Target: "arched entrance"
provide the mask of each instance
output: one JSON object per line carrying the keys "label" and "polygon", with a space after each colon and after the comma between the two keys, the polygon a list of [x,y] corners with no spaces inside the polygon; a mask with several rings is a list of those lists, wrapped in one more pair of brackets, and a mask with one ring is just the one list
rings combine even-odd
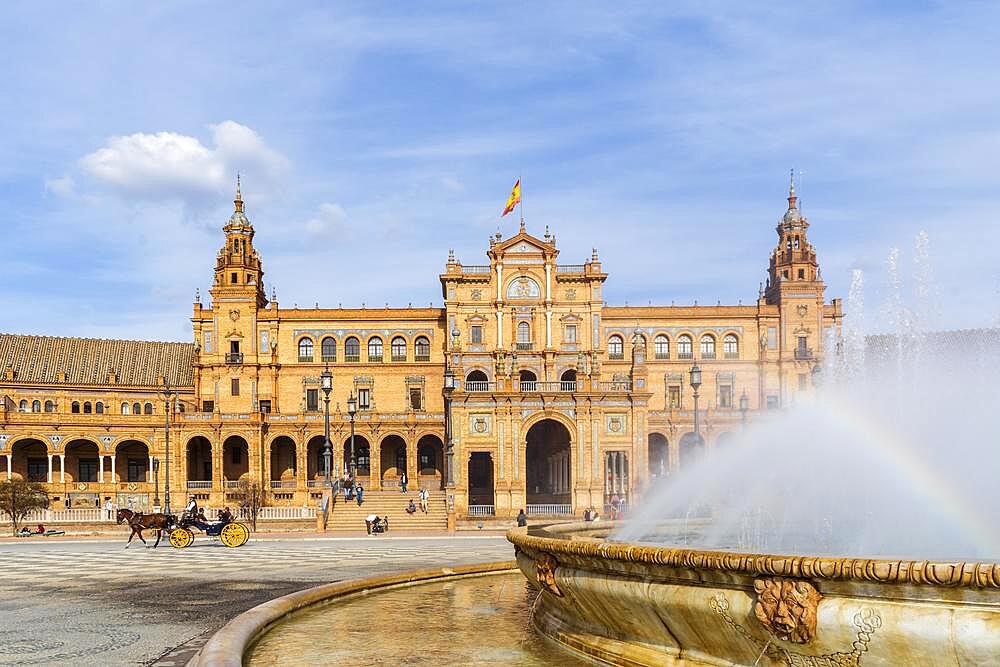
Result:
{"label": "arched entrance", "polygon": [[96,485],[102,481],[101,468],[103,461],[98,445],[92,441],[80,439],[69,442],[65,448],[66,471],[65,476],[65,481],[75,483],[75,491],[66,494],[66,508],[99,508],[102,501]]}
{"label": "arched entrance", "polygon": [[535,506],[534,513],[570,513],[572,501],[572,467],[571,438],[568,429],[558,421],[551,419],[545,419],[533,425],[526,434],[525,474],[526,488],[526,505]]}
{"label": "arched entrance", "polygon": [[444,449],[442,440],[435,435],[428,434],[419,439],[417,445],[417,463],[420,486],[428,488],[444,488],[444,477],[443,473],[444,467]]}
{"label": "arched entrance", "polygon": [[[46,482],[48,478],[48,455],[46,445],[40,440],[30,438],[17,441],[12,447],[10,461],[11,469],[9,478],[40,482]],[[54,476],[54,480],[59,478]]]}
{"label": "arched entrance", "polygon": [[[307,445],[307,481],[325,480],[324,445],[325,441],[324,436],[318,435],[309,439]],[[332,444],[331,445],[331,478],[337,477],[336,465],[333,459]]]}
{"label": "arched entrance", "polygon": [[191,489],[199,488],[204,489],[210,489],[212,478],[212,447],[210,441],[202,436],[194,436],[187,442],[187,486]]}
{"label": "arched entrance", "polygon": [[[355,434],[354,441],[354,465],[356,477],[371,477],[371,450],[369,441],[363,436]],[[351,441],[349,436],[345,441],[343,446],[345,467],[349,467],[351,456]]]}
{"label": "arched entrance", "polygon": [[[380,442],[380,476],[382,487],[386,488],[398,486],[401,475],[407,468],[407,457],[406,444],[402,437],[395,435],[389,435]],[[413,479],[409,483],[413,485]]]}
{"label": "arched entrance", "polygon": [[288,436],[279,436],[272,441],[270,447],[270,487],[276,489],[289,488],[294,489],[296,485],[296,473],[297,469],[296,448],[294,440]]}
{"label": "arched entrance", "polygon": [[522,392],[527,391],[535,391],[537,388],[537,376],[532,370],[521,370],[519,373],[519,379],[520,389]]}
{"label": "arched entrance", "polygon": [[150,458],[149,448],[145,443],[135,440],[124,440],[117,445],[114,455],[115,464],[113,468],[118,481],[127,483],[119,486],[116,495],[115,501],[119,507],[133,510],[146,511],[151,509],[152,505],[148,488],[143,483],[151,481]]}
{"label": "arched entrance", "polygon": [[647,448],[648,472],[651,480],[654,479],[665,477],[669,474],[669,447],[667,438],[661,434],[657,433],[650,433],[648,436],[648,450]]}
{"label": "arched entrance", "polygon": [[469,459],[468,468],[469,500],[469,515],[474,516],[486,516],[494,514],[494,467],[490,452],[472,452]]}
{"label": "arched entrance", "polygon": [[704,439],[691,432],[687,432],[682,437],[679,444],[679,468],[682,470],[700,460],[704,454]]}
{"label": "arched entrance", "polygon": [[223,474],[224,486],[234,486],[242,477],[249,477],[249,445],[243,437],[236,435],[231,435],[224,441],[222,450],[223,458],[222,470]]}

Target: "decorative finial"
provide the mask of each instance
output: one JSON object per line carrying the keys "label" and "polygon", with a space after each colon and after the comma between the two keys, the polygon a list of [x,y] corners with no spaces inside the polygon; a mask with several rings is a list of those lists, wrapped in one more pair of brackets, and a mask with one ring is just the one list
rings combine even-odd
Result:
{"label": "decorative finial", "polygon": [[272,284],[271,296],[271,300],[272,302],[277,300],[276,293],[276,287]]}
{"label": "decorative finial", "polygon": [[241,188],[240,175],[238,172],[237,174],[236,195],[234,200],[235,210],[238,212],[243,212],[243,202],[241,194]]}
{"label": "decorative finial", "polygon": [[549,241],[551,237],[549,227],[546,223],[544,237],[546,241]]}
{"label": "decorative finial", "polygon": [[598,261],[598,251],[596,247],[592,248],[592,261]]}
{"label": "decorative finial", "polygon": [[526,231],[525,222],[522,217],[520,224],[520,232],[523,233]]}
{"label": "decorative finial", "polygon": [[449,249],[448,254],[448,264],[452,264],[456,263],[455,255],[454,253],[454,249]]}
{"label": "decorative finial", "polygon": [[790,173],[789,194],[788,199],[789,209],[797,209],[797,198],[795,188],[794,169],[790,169]]}
{"label": "decorative finial", "polygon": [[201,300],[200,295],[200,288],[196,288],[195,299],[194,298],[195,303],[200,303]]}

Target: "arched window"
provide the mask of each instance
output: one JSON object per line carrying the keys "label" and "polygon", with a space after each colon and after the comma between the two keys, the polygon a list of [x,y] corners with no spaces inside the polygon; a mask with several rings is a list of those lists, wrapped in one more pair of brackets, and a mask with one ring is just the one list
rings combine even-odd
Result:
{"label": "arched window", "polygon": [[71,412],[74,413],[80,413],[80,403],[76,401],[74,401],[71,405]]}
{"label": "arched window", "polygon": [[95,405],[95,412],[98,414],[103,414],[104,412],[104,404],[101,402],[97,402]]}
{"label": "arched window", "polygon": [[153,413],[153,405],[150,403],[145,403],[144,406],[144,414],[147,415],[152,415]]}
{"label": "arched window", "polygon": [[686,334],[683,334],[677,338],[677,351],[679,359],[693,359],[693,342],[692,337]]}
{"label": "arched window", "polygon": [[360,344],[358,339],[352,336],[347,339],[344,344],[345,362],[356,362],[360,361]]}
{"label": "arched window", "polygon": [[624,358],[623,347],[623,340],[621,336],[617,335],[614,335],[609,338],[608,345],[608,349],[609,359],[615,360],[615,359],[619,360]]}
{"label": "arched window", "polygon": [[91,414],[92,412],[92,404],[89,402],[84,402],[83,407],[83,413],[86,414]]}
{"label": "arched window", "polygon": [[577,371],[574,369],[565,370],[560,377],[560,391],[576,391],[577,383]]}
{"label": "arched window", "polygon": [[420,336],[415,340],[415,361],[430,361],[430,344],[428,338]]}
{"label": "arched window", "polygon": [[407,345],[406,340],[402,337],[394,337],[391,342],[391,359],[395,362],[405,362],[407,355]]}
{"label": "arched window", "polygon": [[656,359],[669,359],[669,339],[664,335],[660,334],[655,337],[654,342],[654,351]]}
{"label": "arched window", "polygon": [[29,404],[27,400],[26,399],[22,399],[19,403],[18,411],[23,412],[28,412],[29,410]]}
{"label": "arched window", "polygon": [[129,404],[127,402],[123,402],[121,405],[121,414],[124,415],[130,415],[131,412]]}
{"label": "arched window", "polygon": [[702,359],[716,359],[716,341],[714,337],[708,334],[702,336],[700,343],[700,351]]}
{"label": "arched window", "polygon": [[739,346],[737,337],[733,334],[727,334],[724,339],[724,354],[726,359],[739,359]]}
{"label": "arched window", "polygon": [[322,362],[336,362],[336,354],[337,344],[335,339],[331,337],[326,337],[322,339],[321,348]]}
{"label": "arched window", "polygon": [[382,362],[383,358],[383,344],[382,339],[376,336],[372,338],[368,341],[368,362]]}
{"label": "arched window", "polygon": [[529,322],[522,321],[517,324],[517,349],[522,350],[531,350],[531,332]]}
{"label": "arched window", "polygon": [[309,338],[301,338],[298,344],[298,362],[313,362],[313,341]]}
{"label": "arched window", "polygon": [[55,411],[55,403],[50,400],[46,400],[44,406],[44,411],[47,413],[51,413]]}
{"label": "arched window", "polygon": [[436,468],[436,460],[435,451],[433,446],[424,444],[419,448],[418,457],[418,468],[420,473],[428,472],[424,474],[432,474]]}
{"label": "arched window", "polygon": [[137,402],[132,405],[132,413],[135,415],[140,415],[142,414],[141,407],[140,403]]}
{"label": "arched window", "polygon": [[41,412],[41,402],[37,399],[32,402],[32,407],[31,411],[34,412]]}
{"label": "arched window", "polygon": [[473,370],[466,375],[465,386],[465,391],[488,391],[489,385],[488,376],[481,370]]}

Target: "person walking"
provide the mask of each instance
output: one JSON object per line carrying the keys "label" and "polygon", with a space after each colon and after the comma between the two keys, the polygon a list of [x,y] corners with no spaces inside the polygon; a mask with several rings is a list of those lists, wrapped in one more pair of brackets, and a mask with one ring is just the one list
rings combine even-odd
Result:
{"label": "person walking", "polygon": [[362,485],[358,484],[356,488],[355,493],[357,504],[360,508],[362,506],[363,502],[364,489]]}
{"label": "person walking", "polygon": [[520,527],[525,527],[527,524],[527,516],[522,508],[516,518],[517,526]]}
{"label": "person walking", "polygon": [[426,489],[420,489],[419,494],[420,509],[426,514],[428,510],[429,491]]}
{"label": "person walking", "polygon": [[113,519],[112,514],[114,507],[110,497],[106,497],[105,507],[106,517],[109,520]]}
{"label": "person walking", "polygon": [[405,470],[401,473],[400,479],[401,491],[404,495],[407,491],[408,477]]}

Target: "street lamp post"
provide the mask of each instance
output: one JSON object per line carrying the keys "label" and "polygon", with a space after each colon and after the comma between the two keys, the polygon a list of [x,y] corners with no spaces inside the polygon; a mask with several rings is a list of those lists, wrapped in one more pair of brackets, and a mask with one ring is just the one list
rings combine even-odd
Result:
{"label": "street lamp post", "polygon": [[355,416],[357,412],[358,403],[353,391],[347,402],[347,409],[350,419],[350,458],[348,470],[350,475],[353,476],[356,474],[355,459]]}
{"label": "street lamp post", "polygon": [[445,374],[444,382],[445,415],[446,467],[446,484],[448,488],[454,487],[454,446],[452,430],[452,393],[456,386],[456,380],[453,370],[449,367]]}
{"label": "street lamp post", "polygon": [[169,421],[171,398],[174,393],[170,388],[169,384],[165,384],[163,393],[164,399],[165,411],[165,480],[164,503],[164,513],[168,515],[171,514],[170,497],[170,485],[169,432]]}
{"label": "street lamp post", "polygon": [[741,413],[742,425],[743,430],[747,429],[746,428],[747,420],[747,415],[749,408],[749,398],[745,388],[739,400],[739,408]]}
{"label": "street lamp post", "polygon": [[154,500],[153,502],[154,508],[159,508],[160,504],[158,479],[159,471],[159,459],[156,457],[152,457],[152,470],[154,478]]}
{"label": "street lamp post", "polygon": [[702,443],[700,435],[698,402],[699,398],[699,389],[702,383],[702,371],[695,361],[690,370],[690,384],[693,390],[694,408],[694,432],[696,445],[700,446]]}
{"label": "street lamp post", "polygon": [[330,395],[332,388],[332,375],[327,367],[321,375],[321,386],[324,393],[325,410],[324,427],[324,450],[323,454],[324,462],[325,484],[328,488],[332,486],[331,476],[332,452],[330,438],[330,416],[329,411]]}

